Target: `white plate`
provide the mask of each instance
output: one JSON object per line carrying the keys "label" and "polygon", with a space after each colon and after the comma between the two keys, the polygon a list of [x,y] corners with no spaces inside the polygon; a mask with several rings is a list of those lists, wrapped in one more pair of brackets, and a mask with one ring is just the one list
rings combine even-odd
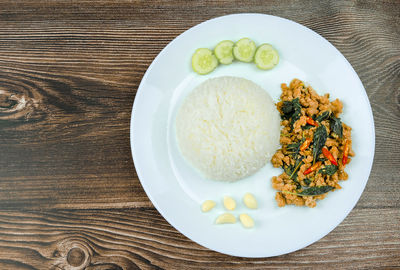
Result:
{"label": "white plate", "polygon": [[[144,189],[156,208],[168,222],[187,237],[207,248],[230,255],[248,257],[266,257],[284,254],[300,249],[318,240],[330,232],[347,216],[358,200],[367,182],[372,164],[374,152],[374,126],[371,108],[363,85],[352,67],[340,52],[326,40],[308,28],[287,19],[261,14],[236,14],[217,18],[204,22],[184,32],[163,49],[150,66],[143,78],[135,98],[131,121],[131,142],[133,158],[137,173]],[[345,104],[341,120],[353,127],[353,146],[356,156],[347,167],[350,179],[341,182],[343,189],[329,194],[326,199],[319,201],[316,208],[288,206],[279,209],[274,199],[275,193],[271,186],[271,177],[282,172],[268,164],[253,176],[235,183],[222,183],[204,179],[184,161],[178,150],[174,132],[174,120],[178,107],[184,97],[197,85],[208,78],[224,75],[240,76],[254,81],[267,90],[275,101],[279,99],[281,82],[289,83],[295,77],[307,82],[321,94],[329,92],[332,99],[339,98]],[[270,71],[257,70],[256,65],[236,62],[227,66],[220,66],[211,74],[204,76],[197,75],[191,69],[190,58],[195,49],[199,47],[213,48],[218,42],[225,39],[237,40],[243,37],[251,37],[257,44],[270,43],[277,49],[280,55],[280,63]],[[256,225],[253,229],[244,229],[240,223],[229,225],[213,225],[214,221],[218,214],[224,212],[221,201],[223,195],[231,195],[239,202],[238,207],[233,213],[237,215],[245,211],[254,218]],[[259,202],[259,210],[246,210],[240,200],[246,191],[253,193]],[[218,202],[218,206],[209,213],[201,213],[200,204],[207,199],[212,199]]]}

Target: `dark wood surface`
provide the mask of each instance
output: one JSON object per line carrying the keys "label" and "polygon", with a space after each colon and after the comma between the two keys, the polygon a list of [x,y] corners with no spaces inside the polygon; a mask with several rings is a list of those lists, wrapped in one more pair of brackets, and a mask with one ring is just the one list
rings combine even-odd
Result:
{"label": "dark wood surface", "polygon": [[[11,1],[0,1],[0,254],[0,269],[199,269],[321,268],[400,268],[400,1],[395,1],[136,1]],[[276,15],[296,21],[318,32],[340,50],[353,66],[364,84],[373,109],[376,131],[376,149],[374,163],[368,184],[358,204],[346,219],[330,234],[306,248],[293,253],[273,258],[253,259],[230,257],[203,248],[185,237],[168,224],[153,207],[139,183],[131,157],[129,137],[131,108],[141,78],[154,57],[177,35],[206,19],[238,12],[254,12]]]}

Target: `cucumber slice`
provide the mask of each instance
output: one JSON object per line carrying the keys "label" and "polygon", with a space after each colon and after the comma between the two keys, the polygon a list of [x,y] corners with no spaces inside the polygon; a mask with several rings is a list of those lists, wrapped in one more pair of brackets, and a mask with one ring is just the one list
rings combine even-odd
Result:
{"label": "cucumber slice", "polygon": [[251,62],[253,59],[256,50],[256,46],[255,42],[248,38],[243,38],[236,42],[236,43],[233,48],[233,54],[236,59],[243,62]]}
{"label": "cucumber slice", "polygon": [[218,61],[217,59],[211,50],[206,48],[200,48],[195,51],[195,52],[192,57],[192,67],[195,72],[201,75],[207,74],[213,71],[218,65]]}
{"label": "cucumber slice", "polygon": [[279,61],[279,55],[277,51],[269,44],[261,44],[257,49],[257,50],[255,54],[254,61],[257,67],[261,69],[266,70],[271,69],[277,65]]}
{"label": "cucumber slice", "polygon": [[221,64],[226,64],[224,65],[230,64],[232,63],[234,59],[233,54],[233,50],[234,42],[233,42],[229,40],[226,40],[219,42],[214,49],[214,53],[217,58]]}

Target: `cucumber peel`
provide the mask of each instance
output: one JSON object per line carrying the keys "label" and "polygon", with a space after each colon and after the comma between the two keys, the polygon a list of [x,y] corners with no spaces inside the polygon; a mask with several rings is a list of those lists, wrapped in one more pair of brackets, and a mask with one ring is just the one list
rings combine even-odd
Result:
{"label": "cucumber peel", "polygon": [[257,47],[254,41],[248,38],[242,38],[235,43],[230,40],[224,40],[218,43],[213,50],[206,48],[200,48],[195,51],[191,59],[192,68],[197,74],[204,75],[210,73],[220,64],[227,65],[231,64],[235,59],[242,62],[248,62],[246,63],[254,62],[258,69],[267,70],[274,68],[279,63],[279,55],[276,49],[272,45],[265,43]]}
{"label": "cucumber peel", "polygon": [[233,54],[233,50],[234,42],[233,42],[229,40],[226,40],[219,42],[214,49],[214,53],[216,57],[219,61],[220,63],[225,65],[230,64],[233,62],[234,58]]}
{"label": "cucumber peel", "polygon": [[218,65],[218,61],[217,59],[211,50],[206,48],[200,48],[195,51],[195,52],[192,57],[192,67],[195,72],[201,75],[204,75],[209,73],[213,71]]}
{"label": "cucumber peel", "polygon": [[279,55],[277,51],[271,46],[273,45],[267,44],[266,43],[261,45],[257,48],[254,58],[254,62],[258,68],[265,70],[271,69],[277,65],[279,61]]}
{"label": "cucumber peel", "polygon": [[252,62],[256,51],[256,46],[255,42],[248,38],[243,38],[238,41],[235,44],[233,48],[233,54],[236,59],[243,62]]}

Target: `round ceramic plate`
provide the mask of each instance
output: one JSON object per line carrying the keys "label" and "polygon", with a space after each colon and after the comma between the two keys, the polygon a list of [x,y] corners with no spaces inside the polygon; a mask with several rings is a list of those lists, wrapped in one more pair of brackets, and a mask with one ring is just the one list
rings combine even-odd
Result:
{"label": "round ceramic plate", "polygon": [[[207,248],[230,255],[246,257],[266,257],[284,254],[306,247],[326,235],[342,221],[356,204],[366,185],[373,161],[375,136],[372,112],[367,95],[359,78],[349,63],[337,49],[321,36],[306,27],[289,20],[273,16],[258,14],[235,14],[206,21],[184,32],[163,49],[150,66],[143,78],[136,95],[131,118],[131,144],[134,163],[141,183],[155,207],[168,222],[187,237]],[[341,182],[342,189],[331,193],[314,208],[290,206],[279,208],[274,198],[275,192],[271,185],[271,177],[282,173],[281,169],[276,169],[269,163],[254,175],[234,183],[224,183],[205,179],[183,159],[177,146],[174,127],[176,113],[184,97],[196,86],[209,78],[225,75],[239,76],[254,81],[265,89],[277,103],[281,92],[280,84],[298,78],[311,85],[319,94],[330,93],[331,100],[338,98],[345,104],[341,120],[352,127],[353,146],[356,156],[346,168],[350,179]],[[270,43],[279,51],[280,62],[274,69],[267,71],[260,70],[253,64],[235,62],[226,66],[219,66],[212,74],[200,76],[191,70],[191,56],[197,47],[213,48],[218,42],[226,39],[236,41],[243,37],[249,37],[258,44]],[[232,213],[236,215],[246,212],[253,217],[256,225],[251,229],[244,229],[240,223],[225,225],[214,225],[215,218],[224,211],[221,200],[224,195],[229,195],[236,199],[238,206]],[[248,210],[240,202],[245,192],[253,192],[259,203],[258,210]],[[200,205],[206,198],[217,201],[217,207],[207,213],[200,212]]]}

